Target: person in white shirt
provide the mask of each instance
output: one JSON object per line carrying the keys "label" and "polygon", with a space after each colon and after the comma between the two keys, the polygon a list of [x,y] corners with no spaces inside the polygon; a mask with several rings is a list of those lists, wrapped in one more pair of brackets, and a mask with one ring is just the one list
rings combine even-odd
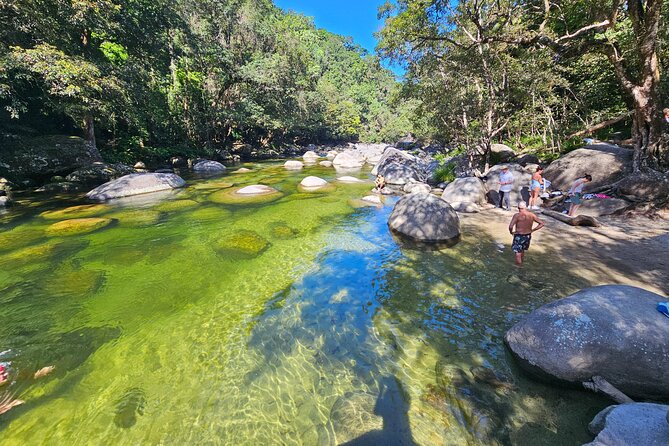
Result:
{"label": "person in white shirt", "polygon": [[508,166],[503,166],[499,175],[499,181],[500,185],[499,192],[500,199],[499,200],[499,208],[505,208],[507,211],[510,210],[510,193],[513,189],[514,179],[513,174],[509,170]]}
{"label": "person in white shirt", "polygon": [[591,182],[593,178],[589,175],[587,173],[584,177],[579,179],[574,182],[571,188],[568,193],[571,199],[571,203],[568,215],[571,217],[574,217],[577,210],[582,203],[582,194],[585,184]]}

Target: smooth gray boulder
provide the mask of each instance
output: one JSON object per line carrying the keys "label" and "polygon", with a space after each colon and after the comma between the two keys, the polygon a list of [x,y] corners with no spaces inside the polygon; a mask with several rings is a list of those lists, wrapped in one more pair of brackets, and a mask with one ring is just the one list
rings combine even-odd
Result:
{"label": "smooth gray boulder", "polygon": [[484,204],[486,201],[486,191],[484,183],[479,178],[473,177],[469,177],[465,178],[459,178],[448,184],[441,198],[450,203],[468,202],[480,205]]}
{"label": "smooth gray boulder", "polygon": [[223,172],[227,169],[224,165],[218,162],[214,161],[206,160],[197,162],[193,167],[194,172],[211,173]]}
{"label": "smooth gray boulder", "polygon": [[631,150],[605,144],[599,144],[577,149],[554,161],[544,170],[544,177],[552,181],[552,189],[566,191],[570,189],[573,182],[587,174],[592,175],[593,181],[585,186],[584,193],[599,187],[611,184],[631,172],[633,151]]}
{"label": "smooth gray boulder", "polygon": [[588,426],[589,431],[597,438],[583,446],[621,446],[625,445],[644,446],[664,446],[669,445],[669,406],[665,405],[646,403],[631,403],[608,407],[599,413]]}
{"label": "smooth gray boulder", "polygon": [[396,204],[389,218],[388,225],[394,231],[414,241],[435,243],[452,241],[460,236],[460,222],[457,213],[447,202],[429,193],[417,193],[403,196]]}
{"label": "smooth gray boulder", "polygon": [[386,176],[385,171],[389,165],[394,164],[407,165],[412,167],[419,160],[414,156],[401,150],[391,147],[387,147],[382,156],[372,170],[373,175],[381,174],[385,177]]}
{"label": "smooth gray boulder", "polygon": [[333,161],[333,166],[345,169],[352,169],[361,168],[365,164],[365,160],[363,155],[357,151],[349,150],[345,151],[337,154]]}
{"label": "smooth gray boulder", "polygon": [[431,193],[432,191],[432,187],[425,183],[408,183],[403,187],[403,191],[406,193]]}
{"label": "smooth gray boulder", "polygon": [[328,185],[327,181],[321,178],[314,176],[308,176],[303,179],[300,184],[302,187],[309,188],[318,188],[323,187]]}
{"label": "smooth gray boulder", "polygon": [[501,162],[506,162],[510,160],[515,157],[515,153],[513,149],[503,144],[491,144],[491,152],[497,156]]}
{"label": "smooth gray boulder", "polygon": [[481,211],[481,208],[477,204],[470,202],[455,202],[450,204],[455,210],[460,213],[477,213]]}
{"label": "smooth gray boulder", "polygon": [[487,171],[483,177],[486,189],[488,190],[489,201],[498,206],[500,198],[498,190],[500,189],[499,176],[503,167],[508,167],[509,171],[513,176],[514,180],[513,188],[510,194],[510,203],[513,208],[520,201],[528,201],[530,194],[529,188],[532,175],[531,169],[527,169],[518,164],[503,164],[494,166]]}
{"label": "smooth gray boulder", "polygon": [[175,174],[161,173],[138,173],[125,176],[101,185],[87,193],[86,197],[92,200],[99,201],[104,201],[112,199],[166,190],[184,187],[186,183],[182,178]]}
{"label": "smooth gray boulder", "polygon": [[657,302],[666,302],[669,298],[636,287],[621,285],[607,285],[584,289],[570,296],[538,308],[526,316],[506,333],[505,342],[523,368],[539,378],[577,384],[588,383],[595,377],[602,377],[620,391],[631,397],[658,400],[669,400],[669,320],[656,310]]}

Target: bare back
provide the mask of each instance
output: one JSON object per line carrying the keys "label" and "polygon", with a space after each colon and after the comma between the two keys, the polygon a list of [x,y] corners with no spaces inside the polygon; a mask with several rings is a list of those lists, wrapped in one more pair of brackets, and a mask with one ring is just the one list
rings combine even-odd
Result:
{"label": "bare back", "polygon": [[[522,211],[516,214],[515,214],[511,222],[510,227],[513,233],[518,234],[529,234],[533,232],[533,228],[534,222],[539,223],[541,228],[543,222],[536,217],[536,215],[528,211]],[[515,230],[512,229],[515,227]]]}

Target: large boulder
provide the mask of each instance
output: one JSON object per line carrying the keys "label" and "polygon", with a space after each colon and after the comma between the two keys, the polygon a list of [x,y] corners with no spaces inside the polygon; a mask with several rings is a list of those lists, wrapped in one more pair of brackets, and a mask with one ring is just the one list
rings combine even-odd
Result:
{"label": "large boulder", "polygon": [[226,171],[226,167],[222,164],[216,161],[207,160],[203,160],[198,162],[193,166],[193,171],[201,173],[220,173]]}
{"label": "large boulder", "polygon": [[460,235],[460,224],[458,215],[448,203],[429,193],[417,193],[403,196],[396,204],[390,216],[388,223],[390,229],[414,241],[438,243],[456,240]]}
{"label": "large boulder", "polygon": [[619,183],[615,189],[616,195],[623,197],[631,201],[638,202],[665,202],[669,196],[669,176],[666,175],[663,177],[659,175],[639,174],[640,175],[629,176]]}
{"label": "large boulder", "polygon": [[87,193],[87,198],[97,201],[104,201],[112,199],[166,190],[184,187],[186,183],[183,179],[175,174],[159,173],[138,173],[122,177],[104,184],[94,189]]}
{"label": "large boulder", "polygon": [[55,135],[49,136],[31,137],[8,135],[0,135],[0,177],[6,177],[12,181],[19,182],[26,180],[32,180],[41,182],[55,175],[64,175],[100,160],[100,156],[97,149],[80,137]]}
{"label": "large boulder", "polygon": [[551,163],[544,171],[544,177],[552,181],[552,188],[566,191],[571,188],[573,182],[587,174],[592,175],[593,181],[586,186],[585,192],[596,188],[614,183],[632,171],[632,161],[633,151],[626,149],[604,144],[591,145],[571,152]]}
{"label": "large boulder", "polygon": [[425,183],[408,183],[403,187],[403,191],[406,193],[431,193],[432,191],[432,187]]}
{"label": "large boulder", "polygon": [[386,144],[378,144],[356,143],[355,146],[356,150],[361,154],[364,159],[366,163],[373,165],[379,162],[385,150],[389,146]]}
{"label": "large boulder", "polygon": [[604,199],[594,198],[596,199],[583,200],[583,203],[577,211],[578,215],[583,215],[597,217],[615,214],[629,207],[630,203],[622,199],[610,198]]}
{"label": "large boulder", "polygon": [[332,160],[334,166],[343,169],[354,169],[361,168],[365,164],[365,160],[364,156],[360,153],[356,151],[352,150],[347,150],[337,154],[333,161]]}
{"label": "large boulder", "polygon": [[319,159],[319,155],[313,151],[309,150],[311,151],[307,151],[303,156],[303,159],[305,163],[314,163]]}
{"label": "large boulder", "polygon": [[289,160],[284,163],[284,168],[288,169],[289,170],[301,170],[304,166],[304,165],[301,161],[293,160]]}
{"label": "large boulder", "polygon": [[515,153],[513,149],[503,144],[491,144],[491,153],[496,157],[502,162],[506,162],[510,160],[515,157]]}
{"label": "large boulder", "polygon": [[475,177],[470,177],[466,178],[459,178],[448,184],[441,198],[450,203],[468,202],[480,205],[484,204],[486,201],[486,190],[483,181]]}
{"label": "large boulder", "polygon": [[420,162],[415,156],[394,148],[390,147],[384,151],[383,155],[372,171],[373,175],[383,175],[387,184],[398,185],[403,185],[409,183],[422,181],[419,172],[419,166]]}
{"label": "large boulder", "polygon": [[669,399],[669,348],[667,342],[669,338],[669,320],[656,310],[657,303],[669,300],[668,298],[636,287],[619,285],[609,285],[589,288],[535,310],[506,332],[505,341],[523,368],[538,377],[576,384],[588,382],[595,376],[602,377],[619,390],[632,397],[661,400]]}
{"label": "large boulder", "polygon": [[646,446],[660,446],[669,444],[669,406],[649,403],[630,403],[620,405],[610,406],[599,413],[588,426],[591,433],[597,436],[594,441],[583,446],[619,446],[627,445]]}
{"label": "large boulder", "polygon": [[309,188],[320,188],[328,185],[327,181],[321,178],[314,176],[308,176],[303,179],[300,184],[302,187]]}
{"label": "large boulder", "polygon": [[79,169],[67,175],[66,180],[68,182],[79,183],[90,185],[99,185],[130,174],[136,173],[136,171],[133,167],[120,163],[109,164],[103,163],[95,163]]}

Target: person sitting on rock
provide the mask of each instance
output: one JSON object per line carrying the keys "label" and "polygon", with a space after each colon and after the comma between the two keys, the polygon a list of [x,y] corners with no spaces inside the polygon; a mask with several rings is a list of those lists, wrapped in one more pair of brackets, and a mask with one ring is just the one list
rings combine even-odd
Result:
{"label": "person sitting on rock", "polygon": [[[515,254],[515,261],[518,266],[522,265],[525,252],[529,249],[532,235],[532,233],[539,230],[544,227],[545,223],[534,214],[528,211],[525,202],[522,201],[517,204],[519,212],[514,215],[509,226],[509,231],[513,236],[512,249]],[[539,225],[533,228],[535,222]]]}
{"label": "person sitting on rock", "polygon": [[582,178],[576,180],[567,194],[570,196],[571,202],[570,208],[568,214],[570,217],[574,217],[578,208],[579,208],[582,203],[582,193],[584,185],[592,181],[591,175],[587,174]]}
{"label": "person sitting on rock", "polygon": [[378,174],[375,180],[375,184],[376,188],[379,192],[383,190],[381,189],[384,189],[386,184],[385,179],[381,174]]}

